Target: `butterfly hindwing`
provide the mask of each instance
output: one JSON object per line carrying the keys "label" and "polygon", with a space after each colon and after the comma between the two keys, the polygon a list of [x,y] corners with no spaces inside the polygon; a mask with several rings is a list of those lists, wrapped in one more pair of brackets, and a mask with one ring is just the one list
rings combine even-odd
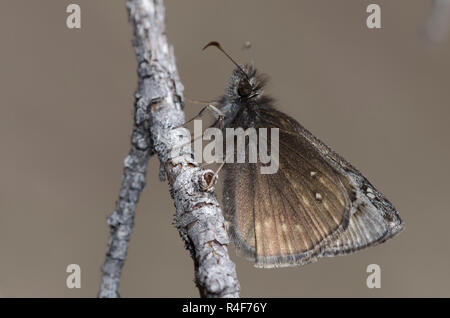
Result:
{"label": "butterfly hindwing", "polygon": [[331,256],[352,253],[361,249],[379,244],[396,235],[404,229],[404,225],[396,209],[386,197],[378,190],[352,165],[341,156],[331,149],[292,118],[286,116],[293,129],[304,139],[315,148],[330,165],[334,167],[347,190],[352,202],[349,224],[345,232],[329,245],[325,246],[320,256]]}

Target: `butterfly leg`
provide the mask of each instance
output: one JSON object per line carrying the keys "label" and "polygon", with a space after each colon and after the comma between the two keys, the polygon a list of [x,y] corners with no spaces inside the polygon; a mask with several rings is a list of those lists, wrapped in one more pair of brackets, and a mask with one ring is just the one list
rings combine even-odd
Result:
{"label": "butterfly leg", "polygon": [[202,116],[205,112],[207,110],[211,111],[216,118],[222,118],[222,122],[223,121],[224,115],[216,106],[213,105],[216,103],[212,102],[214,103],[209,103],[208,105],[201,109],[201,110],[198,114],[181,125],[175,127],[175,129],[184,126],[189,123],[198,118],[202,117]]}
{"label": "butterfly leg", "polygon": [[217,125],[219,129],[223,129],[224,127],[225,114],[220,110],[216,107],[214,105],[210,104],[211,105],[207,105],[211,108],[210,109],[217,119],[215,123],[212,125],[213,127]]}
{"label": "butterfly leg", "polygon": [[[201,117],[206,110],[208,110],[212,112],[217,119],[215,123],[211,126],[213,127],[217,125],[220,129],[223,129],[225,116],[222,111],[221,111],[211,103],[206,106],[194,117],[187,121],[183,124],[174,128],[175,129],[180,128],[187,124],[187,123],[191,122],[197,118]],[[199,136],[195,139],[192,133],[191,135],[189,143],[185,143],[176,147],[176,148],[180,148],[192,143],[199,139],[203,138],[203,134]]]}

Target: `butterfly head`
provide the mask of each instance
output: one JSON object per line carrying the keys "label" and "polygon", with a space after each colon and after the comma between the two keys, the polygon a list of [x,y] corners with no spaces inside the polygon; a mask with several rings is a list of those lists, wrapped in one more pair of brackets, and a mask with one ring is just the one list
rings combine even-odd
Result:
{"label": "butterfly head", "polygon": [[218,42],[214,41],[209,43],[202,49],[204,50],[209,47],[213,46],[220,50],[236,67],[231,76],[225,94],[224,98],[232,102],[242,103],[243,102],[255,101],[261,98],[266,80],[266,77],[258,74],[255,68],[251,65],[239,65],[221,46]]}
{"label": "butterfly head", "polygon": [[242,102],[251,101],[255,101],[261,98],[263,94],[263,89],[266,82],[266,77],[258,73],[254,67],[250,65],[242,65],[242,66],[235,68],[229,80],[226,90],[225,94],[225,98],[231,101]]}

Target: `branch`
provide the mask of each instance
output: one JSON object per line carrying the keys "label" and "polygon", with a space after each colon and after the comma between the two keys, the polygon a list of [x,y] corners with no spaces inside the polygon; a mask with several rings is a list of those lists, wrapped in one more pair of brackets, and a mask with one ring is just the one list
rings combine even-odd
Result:
{"label": "branch", "polygon": [[[107,220],[111,228],[111,233],[106,260],[102,268],[103,274],[99,297],[119,297],[118,289],[121,269],[126,258],[128,242],[131,233],[136,206],[139,196],[145,184],[145,173],[151,148],[156,152],[161,163],[160,178],[167,177],[176,208],[175,224],[193,259],[195,268],[195,281],[202,297],[239,297],[239,287],[234,264],[230,259],[227,251],[228,239],[222,214],[213,189],[205,190],[211,175],[211,170],[201,170],[193,159],[190,147],[182,147],[186,141],[180,136],[180,130],[171,128],[182,125],[185,121],[183,110],[183,88],[176,68],[173,47],[169,45],[165,33],[165,9],[162,0],[128,0],[127,5],[134,33],[134,45],[138,63],[138,87],[135,97],[135,123],[131,140],[132,144],[129,156],[125,159],[125,166],[121,189],[116,209]],[[171,156],[171,149],[182,149],[181,154],[175,157]]]}

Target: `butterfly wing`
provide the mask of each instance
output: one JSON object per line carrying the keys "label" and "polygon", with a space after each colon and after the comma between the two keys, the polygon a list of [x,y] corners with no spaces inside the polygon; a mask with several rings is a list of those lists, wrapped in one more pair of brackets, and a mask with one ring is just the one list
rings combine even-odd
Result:
{"label": "butterfly wing", "polygon": [[395,208],[389,200],[378,190],[352,165],[341,156],[332,150],[320,140],[313,135],[296,121],[289,117],[288,120],[293,129],[315,147],[321,154],[325,160],[339,172],[339,177],[344,184],[348,192],[352,198],[352,203],[349,224],[346,230],[336,239],[330,244],[324,247],[320,256],[333,256],[351,253],[367,247],[373,246],[384,242],[400,233],[404,228],[404,224]]}
{"label": "butterfly wing", "polygon": [[[274,174],[261,174],[261,163],[225,164],[224,169],[224,215],[229,224],[229,234],[238,249],[247,257],[253,259],[257,267],[271,267],[303,265],[315,260],[321,256],[331,256],[348,253],[383,241],[397,233],[401,227],[401,221],[393,207],[360,173],[322,143],[290,117],[267,106],[259,110],[255,128],[279,128],[279,170]],[[367,184],[366,190],[370,189],[369,197],[363,196],[362,183]],[[373,195],[378,201],[379,205],[369,200]],[[270,136],[267,140],[270,150]]]}

